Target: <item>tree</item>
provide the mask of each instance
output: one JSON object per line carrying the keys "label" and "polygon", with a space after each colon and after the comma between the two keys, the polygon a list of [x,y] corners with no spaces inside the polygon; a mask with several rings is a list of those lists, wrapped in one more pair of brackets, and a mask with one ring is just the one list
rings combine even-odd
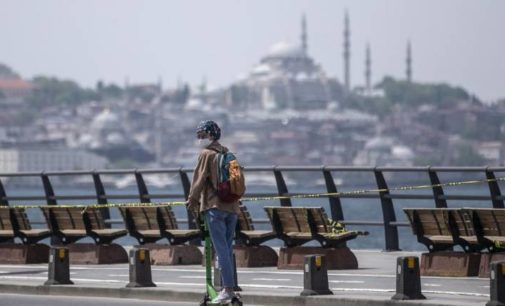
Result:
{"label": "tree", "polygon": [[93,90],[87,89],[82,89],[76,82],[69,80],[62,80],[52,77],[38,76],[33,79],[32,82],[35,88],[27,99],[28,102],[33,106],[37,108],[41,108],[46,106],[50,106],[68,104],[78,104],[83,102],[97,99],[97,95]]}
{"label": "tree", "polygon": [[[431,104],[443,108],[448,108],[453,107],[462,101],[470,101],[470,95],[467,91],[460,87],[454,87],[444,83],[429,83],[425,84],[419,83],[414,83],[402,80],[396,80],[391,77],[386,77],[375,87],[383,90],[386,98],[393,104],[398,104],[407,107],[417,107],[423,104]],[[476,98],[475,102],[480,103]]]}
{"label": "tree", "polygon": [[481,166],[485,164],[486,160],[477,152],[475,150],[472,146],[465,144],[461,144],[456,147],[455,153],[456,151],[457,153],[453,159],[451,165],[458,166]]}
{"label": "tree", "polygon": [[19,74],[18,74],[9,67],[8,66],[1,63],[0,64],[0,79],[1,77],[10,78],[20,78]]}
{"label": "tree", "polygon": [[101,80],[97,82],[96,88],[96,92],[98,99],[103,100],[103,99],[114,98],[119,98],[123,96],[123,89],[117,85],[112,83],[112,84],[105,85],[103,81],[101,81]]}

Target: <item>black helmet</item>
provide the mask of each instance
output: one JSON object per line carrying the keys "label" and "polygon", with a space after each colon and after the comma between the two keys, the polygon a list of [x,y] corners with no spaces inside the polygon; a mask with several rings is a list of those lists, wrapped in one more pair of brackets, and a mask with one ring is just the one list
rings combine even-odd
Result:
{"label": "black helmet", "polygon": [[201,139],[208,135],[210,135],[213,139],[218,140],[219,140],[221,135],[221,131],[219,127],[216,122],[209,120],[205,120],[207,121],[202,121],[198,124],[196,132],[197,134],[197,138]]}

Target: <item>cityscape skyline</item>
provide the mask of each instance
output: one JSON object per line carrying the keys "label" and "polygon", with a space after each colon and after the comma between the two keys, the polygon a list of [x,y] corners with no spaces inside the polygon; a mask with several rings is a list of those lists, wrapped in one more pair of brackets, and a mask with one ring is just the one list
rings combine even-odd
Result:
{"label": "cityscape skyline", "polygon": [[[322,65],[330,76],[335,76],[344,84],[343,39],[344,12],[349,12],[351,55],[350,82],[352,86],[365,85],[365,58],[362,51],[369,44],[373,56],[372,85],[387,75],[405,78],[405,48],[408,42],[412,42],[413,62],[413,80],[421,82],[444,82],[464,87],[487,102],[505,97],[500,72],[505,69],[505,38],[492,34],[504,20],[497,18],[505,9],[505,5],[496,1],[474,4],[469,1],[447,1],[440,4],[430,1],[402,3],[398,1],[363,3],[321,1],[314,4],[304,1],[276,2],[272,4],[264,2],[242,2],[220,1],[218,6],[196,1],[189,4],[166,3],[153,1],[144,5],[134,1],[104,3],[97,1],[78,2],[48,1],[27,4],[22,1],[2,1],[0,13],[0,32],[9,48],[0,49],[0,61],[12,67],[26,79],[42,73],[71,79],[86,86],[94,86],[98,80],[123,84],[127,78],[132,82],[152,82],[162,78],[165,87],[174,87],[179,79],[195,85],[206,79],[211,85],[222,87],[234,82],[239,74],[247,72],[261,55],[276,42],[284,40],[294,43],[300,41],[300,17],[306,18],[308,52]],[[264,9],[270,5],[273,11],[287,11],[281,15]],[[424,24],[419,24],[419,15],[428,16]],[[197,2],[201,10],[189,10]],[[183,16],[192,16],[193,25]],[[164,18],[162,12],[173,12]],[[458,10],[448,11],[457,4]],[[440,26],[446,19],[451,21]],[[218,8],[229,8],[223,11]]]}

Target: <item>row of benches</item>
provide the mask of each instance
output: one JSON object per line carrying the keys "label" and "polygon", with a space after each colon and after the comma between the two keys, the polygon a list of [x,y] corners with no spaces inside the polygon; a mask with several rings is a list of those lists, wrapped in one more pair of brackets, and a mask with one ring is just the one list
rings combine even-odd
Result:
{"label": "row of benches", "polygon": [[[126,229],[112,229],[107,227],[100,210],[96,208],[88,208],[84,210],[80,207],[73,207],[69,206],[61,207],[56,206],[52,207],[45,206],[41,208],[48,225],[48,229],[32,229],[24,208],[0,208],[0,242],[9,241],[16,237],[20,238],[23,244],[33,244],[50,236],[56,236],[63,245],[73,243],[85,237],[91,237],[98,244],[107,244],[128,234],[137,239],[140,244],[153,243],[166,238],[173,245],[178,245],[199,237],[200,231],[196,229],[179,229],[175,216],[170,206],[119,207],[119,210],[125,222]],[[281,238],[288,247],[299,246],[310,241],[318,241],[322,247],[337,247],[345,245],[346,241],[353,239],[362,233],[353,231],[338,233],[333,233],[324,209],[320,207],[264,207],[271,222],[273,230],[256,230],[254,226],[250,215],[245,206],[241,206],[236,233],[236,238],[240,245],[255,246],[272,239]]]}
{"label": "row of benches", "polygon": [[413,232],[417,237],[418,241],[426,246],[430,252],[450,250],[457,245],[461,246],[465,252],[479,252],[483,250],[490,252],[504,251],[504,249],[496,246],[505,244],[505,209],[491,208],[466,208],[460,209],[438,208],[429,209],[427,208],[412,208],[404,210],[411,225]]}

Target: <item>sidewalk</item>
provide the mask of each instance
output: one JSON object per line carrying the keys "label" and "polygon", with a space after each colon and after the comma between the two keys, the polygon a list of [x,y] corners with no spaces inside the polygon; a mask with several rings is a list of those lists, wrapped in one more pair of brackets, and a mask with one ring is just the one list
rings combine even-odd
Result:
{"label": "sidewalk", "polygon": [[[415,252],[389,252],[354,250],[361,268],[355,270],[332,270],[328,272],[329,285],[334,295],[326,296],[301,297],[300,293],[303,289],[303,271],[279,270],[275,268],[250,268],[238,270],[239,284],[243,289],[242,294],[244,305],[415,305],[484,305],[489,299],[489,280],[476,278],[453,278],[425,277],[421,278],[423,293],[428,300],[414,301],[395,301],[389,300],[395,292],[395,275],[396,257],[401,256],[420,256]],[[194,301],[196,306],[201,299],[204,291],[205,272],[203,266],[152,266],[153,280],[157,287],[153,288],[124,288],[129,279],[127,264],[116,265],[71,265],[71,279],[76,284],[61,286],[42,286],[47,278],[47,265],[0,265],[0,291],[6,293],[67,295],[105,297],[128,298],[174,301]]]}

